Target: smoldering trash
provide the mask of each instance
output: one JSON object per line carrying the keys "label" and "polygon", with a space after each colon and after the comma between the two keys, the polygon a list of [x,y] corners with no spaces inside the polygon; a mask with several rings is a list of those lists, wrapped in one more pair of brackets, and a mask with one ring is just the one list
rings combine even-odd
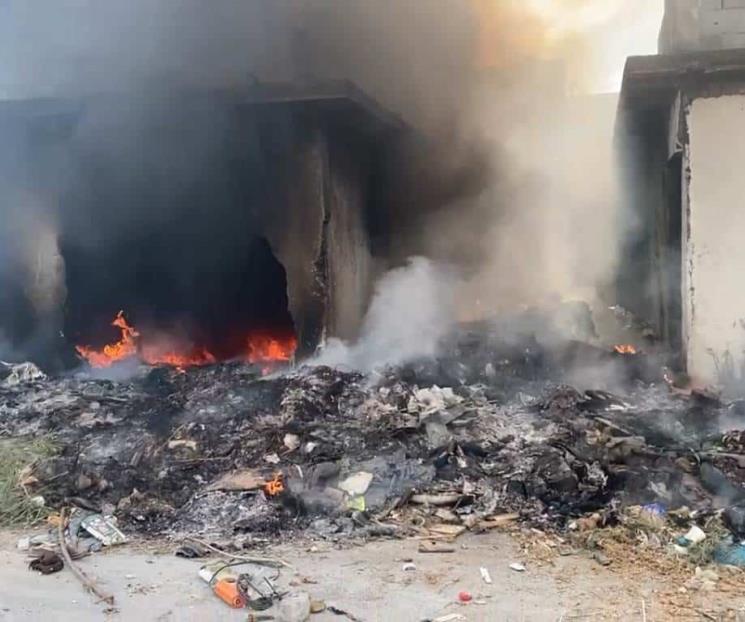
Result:
{"label": "smoldering trash", "polygon": [[[51,438],[54,450],[34,460],[23,472],[25,494],[40,496],[51,514],[64,507],[76,508],[79,523],[91,514],[115,517],[117,528],[99,520],[87,540],[130,536],[183,538],[197,534],[202,541],[251,548],[308,536],[338,542],[417,535],[452,540],[464,532],[523,525],[562,535],[621,525],[642,517],[676,525],[681,535],[697,524],[705,530],[712,520],[728,525],[719,538],[734,543],[743,531],[745,456],[742,431],[743,405],[672,388],[650,357],[570,341],[548,346],[536,340],[504,341],[493,322],[459,326],[435,356],[366,373],[312,364],[267,373],[255,364],[241,362],[189,367],[144,366],[126,381],[99,380],[87,374],[48,377],[32,368],[4,365],[0,392],[0,435],[6,440]],[[581,349],[615,368],[619,391],[577,390],[557,381],[569,355]],[[700,543],[680,541],[678,548],[700,548]],[[197,546],[183,555],[200,556]]]}

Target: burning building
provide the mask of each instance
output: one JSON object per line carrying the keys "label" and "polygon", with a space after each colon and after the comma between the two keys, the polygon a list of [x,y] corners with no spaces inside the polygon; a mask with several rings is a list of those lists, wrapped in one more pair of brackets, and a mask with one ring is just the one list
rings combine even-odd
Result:
{"label": "burning building", "polygon": [[[75,99],[14,100],[0,102],[0,123],[4,137],[0,170],[6,200],[28,215],[16,229],[5,228],[4,261],[16,264],[13,280],[6,279],[0,313],[0,326],[11,351],[52,364],[73,349],[98,368],[137,354],[145,362],[181,365],[210,363],[220,360],[281,360],[311,352],[325,336],[353,339],[368,303],[376,262],[384,255],[386,162],[406,132],[403,123],[347,81],[312,84],[264,84],[229,90],[150,90]],[[28,196],[55,205],[38,217]]]}
{"label": "burning building", "polygon": [[633,233],[627,246],[619,287],[624,304],[652,322],[670,347],[679,354],[678,363],[700,382],[724,384],[742,379],[745,368],[745,301],[740,288],[742,260],[742,185],[740,169],[745,149],[745,3],[733,0],[668,2],[660,40],[660,56],[631,57],[626,65],[616,133],[623,148]]}

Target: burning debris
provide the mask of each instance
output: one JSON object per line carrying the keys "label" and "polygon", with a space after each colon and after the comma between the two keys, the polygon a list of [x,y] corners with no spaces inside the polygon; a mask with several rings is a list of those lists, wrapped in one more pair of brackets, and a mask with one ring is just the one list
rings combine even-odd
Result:
{"label": "burning debris", "polygon": [[[120,338],[114,343],[105,345],[102,349],[97,350],[88,346],[76,345],[76,351],[94,368],[108,368],[116,363],[128,360],[137,359],[150,365],[164,365],[179,368],[210,365],[218,362],[218,358],[204,347],[186,346],[184,350],[172,349],[176,340],[160,335],[154,340],[149,340],[127,322],[123,311],[119,311],[111,325],[120,330]],[[282,338],[257,333],[250,334],[243,339],[245,346],[244,352],[231,358],[252,363],[264,363],[289,362],[293,357],[298,343],[294,336]]]}
{"label": "burning debris", "polygon": [[618,345],[614,346],[615,352],[622,354],[626,354],[633,355],[638,353],[638,351],[633,345],[627,344]]}
{"label": "burning debris", "polygon": [[[503,529],[554,540],[552,547],[584,547],[600,565],[618,564],[617,546],[629,547],[632,536],[695,565],[714,562],[740,565],[740,534],[745,533],[745,456],[742,429],[742,404],[726,404],[710,396],[672,390],[659,374],[650,381],[650,369],[657,365],[650,355],[622,353],[575,342],[509,337],[491,322],[461,326],[441,344],[440,355],[366,373],[312,364],[265,375],[262,362],[237,361],[185,367],[143,364],[127,381],[101,380],[87,373],[48,377],[31,366],[4,366],[0,386],[0,442],[12,444],[43,440],[50,448],[22,469],[24,497],[37,499],[36,514],[58,522],[57,509],[74,508],[62,536],[71,552],[83,555],[131,537],[165,537],[180,542],[179,555],[198,558],[214,552],[246,558],[244,551],[307,537],[334,542],[415,536],[420,554],[451,555],[460,534]],[[219,565],[206,580],[217,596],[234,607],[283,600],[268,589],[254,590],[247,582],[240,592],[240,573],[225,584]],[[574,388],[563,382],[579,352],[597,365],[611,365],[616,391]],[[32,551],[48,545],[49,538],[34,536],[27,543]],[[527,572],[525,564],[514,562],[514,572]]]}
{"label": "burning debris", "polygon": [[[325,367],[306,367],[266,378],[260,366],[239,362],[187,367],[146,367],[125,383],[80,376],[49,378],[33,375],[0,386],[2,434],[10,439],[51,438],[59,450],[34,464],[29,494],[40,491],[50,508],[71,504],[87,508],[112,507],[126,529],[146,534],[204,533],[217,537],[243,533],[255,539],[305,532],[324,537],[400,535],[420,531],[411,514],[424,515],[426,525],[446,525],[449,531],[484,528],[508,514],[531,524],[562,530],[589,513],[611,517],[618,508],[656,503],[671,509],[683,506],[705,515],[745,499],[740,483],[745,477],[736,434],[722,434],[724,424],[737,425],[737,407],[670,393],[666,385],[641,382],[634,361],[629,361],[624,397],[597,390],[580,391],[554,383],[552,363],[565,357],[536,343],[508,349],[492,334],[481,334],[479,341],[468,340],[469,330],[457,337],[456,356],[442,356],[366,375]],[[141,338],[120,314],[122,342]]]}
{"label": "burning debris", "polygon": [[[611,289],[622,239],[632,227],[617,221],[610,134],[611,99],[582,103],[574,96],[574,62],[580,13],[470,0],[440,12],[417,0],[414,9],[401,3],[242,3],[205,21],[195,5],[175,12],[138,7],[129,26],[118,10],[81,11],[79,23],[98,36],[90,50],[74,41],[72,70],[45,86],[49,99],[22,99],[37,88],[22,88],[0,106],[0,183],[7,201],[0,279],[6,291],[0,309],[1,354],[19,365],[0,366],[0,519],[15,524],[48,520],[61,556],[42,554],[31,567],[53,573],[67,565],[103,602],[114,603],[72,564],[73,558],[138,535],[179,538],[184,556],[197,557],[227,538],[246,548],[307,535],[331,541],[417,535],[420,553],[449,554],[459,535],[520,524],[576,543],[578,534],[630,526],[689,560],[728,560],[738,566],[745,529],[743,406],[694,389],[662,365],[682,368],[673,355],[657,361],[653,334],[615,334],[607,347],[600,343],[589,304],[555,302],[568,292]],[[251,574],[205,565],[206,582],[226,604],[258,610],[282,596]],[[653,295],[629,272],[631,309],[653,308],[669,345],[682,334],[675,287]],[[105,44],[132,39],[146,23],[152,36],[136,60]],[[559,311],[532,308],[512,318],[505,307],[551,300]],[[501,308],[500,321],[453,326],[453,317],[481,319]],[[283,602],[299,606],[303,620],[314,606],[307,594]],[[664,266],[682,264],[639,247],[638,252]],[[22,11],[10,11],[16,29],[36,21]],[[613,24],[623,4],[615,2],[604,20]],[[598,564],[612,564],[604,549],[593,551]],[[478,601],[477,594],[461,591],[462,604]],[[540,250],[513,257],[538,239]],[[514,561],[511,571],[529,573],[530,566]],[[64,37],[51,47],[66,58]],[[333,613],[357,620],[343,608],[327,607]],[[678,225],[658,219],[649,230]],[[485,565],[479,575],[487,585],[493,581]],[[577,244],[576,222],[587,231]]]}
{"label": "burning debris", "polygon": [[270,497],[274,497],[284,492],[285,488],[283,482],[283,475],[280,471],[274,475],[275,476],[262,487],[266,495]]}
{"label": "burning debris", "polygon": [[111,325],[121,330],[121,337],[116,343],[106,345],[101,351],[97,351],[87,346],[76,346],[76,351],[94,367],[109,367],[114,363],[120,361],[136,356],[137,352],[137,345],[135,340],[140,337],[140,333],[128,324],[124,316],[123,311],[119,311]]}

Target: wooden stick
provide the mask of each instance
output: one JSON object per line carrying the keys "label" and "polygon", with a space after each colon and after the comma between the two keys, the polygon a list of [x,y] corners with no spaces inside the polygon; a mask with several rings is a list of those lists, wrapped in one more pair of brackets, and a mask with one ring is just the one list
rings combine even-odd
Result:
{"label": "wooden stick", "polygon": [[204,547],[213,552],[230,559],[274,567],[280,567],[293,568],[290,564],[280,559],[242,556],[226,552],[219,549],[202,540],[188,535],[185,539],[196,543]]}
{"label": "wooden stick", "polygon": [[84,572],[74,565],[69,553],[64,535],[64,531],[66,523],[66,514],[67,508],[62,508],[60,513],[61,519],[58,525],[58,531],[59,545],[65,562],[68,567],[88,591],[94,594],[102,601],[113,607],[115,602],[114,596],[103,592]]}

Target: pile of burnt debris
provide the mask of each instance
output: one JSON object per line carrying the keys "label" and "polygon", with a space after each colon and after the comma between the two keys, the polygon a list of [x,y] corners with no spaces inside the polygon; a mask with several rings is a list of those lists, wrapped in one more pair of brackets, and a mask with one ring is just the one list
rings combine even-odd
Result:
{"label": "pile of burnt debris", "polygon": [[[256,543],[297,534],[329,538],[388,536],[484,529],[510,519],[549,529],[565,529],[579,518],[600,511],[605,518],[624,507],[687,508],[704,516],[726,508],[736,519],[738,503],[745,501],[745,431],[745,405],[724,403],[708,395],[673,391],[647,356],[569,342],[548,347],[534,339],[501,340],[493,327],[471,326],[461,329],[443,351],[449,354],[367,374],[324,366],[307,366],[267,375],[250,364],[225,364],[181,370],[167,367],[145,367],[126,381],[100,380],[84,374],[48,378],[32,365],[5,365],[0,372],[0,438],[49,438],[55,451],[24,469],[27,493],[41,498],[48,508],[75,507],[117,517],[122,530],[140,534],[244,537]],[[580,360],[586,368],[611,367],[617,391],[577,390],[557,381]]]}

